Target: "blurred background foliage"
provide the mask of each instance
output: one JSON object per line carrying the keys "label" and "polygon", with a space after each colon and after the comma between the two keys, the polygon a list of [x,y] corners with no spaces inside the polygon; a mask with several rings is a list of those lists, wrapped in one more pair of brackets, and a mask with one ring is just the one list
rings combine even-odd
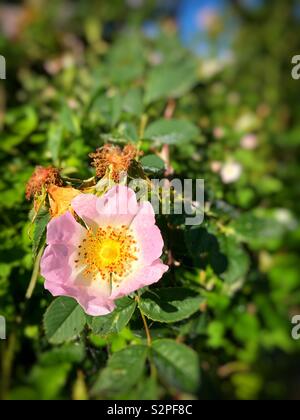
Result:
{"label": "blurred background foliage", "polygon": [[[0,342],[1,355],[0,398],[20,399],[154,398],[261,399],[300,398],[300,343],[291,339],[291,318],[300,312],[299,242],[300,232],[298,217],[300,212],[299,159],[300,131],[299,82],[291,78],[291,58],[300,52],[300,7],[298,1],[219,1],[91,0],[65,1],[25,0],[0,4],[0,53],[7,58],[7,80],[0,83],[0,239],[0,314],[7,318],[8,340]],[[179,382],[167,376],[167,384],[143,370],[144,381],[125,381],[123,390],[93,385],[106,364],[107,356],[128,348],[128,344],[141,344],[145,337],[139,317],[135,315],[129,325],[117,334],[91,333],[89,329],[75,341],[57,347],[49,344],[42,327],[43,314],[52,299],[44,290],[41,278],[30,300],[24,299],[33,268],[30,232],[29,205],[24,198],[25,185],[35,166],[53,164],[59,166],[67,176],[89,178],[93,173],[87,154],[107,141],[120,144],[141,141],[145,155],[161,152],[166,159],[164,143],[169,142],[169,165],[180,178],[205,178],[206,214],[204,225],[186,228],[178,217],[160,221],[170,255],[171,269],[160,286],[185,286],[195,289],[203,298],[200,310],[187,320],[170,324],[153,323],[150,328],[154,337],[173,338],[195,350],[200,361],[202,381],[198,389],[180,385],[189,379],[179,376]],[[163,119],[170,110],[176,122],[166,129]]]}

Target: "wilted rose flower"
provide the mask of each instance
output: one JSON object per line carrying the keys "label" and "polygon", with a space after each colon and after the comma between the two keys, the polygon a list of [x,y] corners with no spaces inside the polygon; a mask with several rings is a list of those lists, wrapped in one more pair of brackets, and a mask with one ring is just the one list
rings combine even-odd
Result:
{"label": "wilted rose flower", "polygon": [[26,196],[27,200],[29,200],[37,195],[41,194],[44,188],[50,187],[48,186],[53,185],[61,186],[63,183],[58,169],[51,166],[47,167],[37,166],[35,170],[27,184],[26,189]]}
{"label": "wilted rose flower", "polygon": [[120,174],[127,171],[131,163],[136,157],[138,153],[136,147],[133,145],[129,144],[124,147],[123,150],[118,146],[107,144],[102,147],[96,150],[96,152],[90,154],[92,161],[92,166],[96,168],[96,174],[98,178],[102,178],[106,173],[109,168],[111,169],[111,175],[113,179],[117,182],[119,181]]}
{"label": "wilted rose flower", "polygon": [[105,315],[113,311],[115,307],[115,300],[131,293],[145,286],[158,282],[169,268],[160,261],[164,245],[160,230],[156,225],[153,207],[149,202],[138,203],[134,191],[124,186],[115,186],[101,198],[91,194],[81,194],[72,201],[72,207],[85,225],[77,222],[70,212],[54,219],[49,223],[47,231],[47,246],[41,262],[41,275],[46,279],[45,288],[51,292],[53,296],[70,296],[77,300],[87,313],[93,316]]}
{"label": "wilted rose flower", "polygon": [[221,170],[221,178],[224,184],[228,184],[233,183],[239,180],[242,174],[243,169],[240,163],[232,161],[224,164]]}

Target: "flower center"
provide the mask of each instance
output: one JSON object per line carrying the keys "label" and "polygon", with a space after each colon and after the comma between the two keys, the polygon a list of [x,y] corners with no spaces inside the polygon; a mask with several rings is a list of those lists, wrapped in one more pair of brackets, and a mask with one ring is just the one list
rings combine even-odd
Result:
{"label": "flower center", "polygon": [[84,275],[95,279],[99,276],[106,281],[112,281],[119,284],[130,272],[133,264],[137,259],[138,249],[133,236],[129,228],[125,226],[117,227],[108,226],[104,228],[100,227],[95,231],[89,229],[86,236],[79,247],[77,259],[75,260],[76,268],[85,267],[84,271]]}
{"label": "flower center", "polygon": [[100,253],[100,257],[103,261],[104,265],[109,265],[113,263],[119,258],[121,250],[120,249],[120,243],[117,241],[111,240],[109,239],[104,241],[101,247]]}

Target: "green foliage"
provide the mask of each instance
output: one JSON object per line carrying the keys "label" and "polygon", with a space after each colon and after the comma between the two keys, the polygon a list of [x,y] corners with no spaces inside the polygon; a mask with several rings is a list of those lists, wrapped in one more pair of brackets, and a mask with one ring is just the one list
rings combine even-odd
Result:
{"label": "green foliage", "polygon": [[146,83],[145,101],[147,104],[162,99],[177,98],[182,96],[191,90],[191,89],[197,82],[197,65],[195,61],[190,59],[180,63],[173,62],[161,65],[154,68],[150,71]]}
{"label": "green foliage", "polygon": [[146,346],[131,346],[114,354],[110,359],[107,366],[100,374],[93,387],[92,392],[95,396],[117,396],[128,391],[138,382],[142,375],[145,368],[145,364],[148,350]]}
{"label": "green foliage", "polygon": [[134,313],[136,308],[136,302],[133,300],[126,297],[117,302],[117,307],[112,313],[105,316],[97,317],[92,318],[91,324],[92,332],[99,335],[104,336],[115,333],[119,333],[128,324]]}
{"label": "green foliage", "polygon": [[49,223],[50,219],[50,215],[48,209],[41,208],[37,215],[36,216],[34,223],[33,245],[33,255],[35,259],[37,255],[42,243],[42,241],[44,237],[47,225]]}
{"label": "green foliage", "polygon": [[152,353],[154,362],[158,370],[160,376],[163,382],[165,381],[170,386],[182,391],[190,393],[196,393],[199,385],[199,374],[200,370],[198,356],[193,350],[186,346],[175,341],[167,339],[163,339],[155,341],[154,340]]}
{"label": "green foliage", "polygon": [[197,127],[189,121],[179,120],[171,119],[173,120],[166,120],[162,119],[154,122],[148,126],[145,132],[145,138],[163,144],[179,144],[196,140],[199,135],[199,131]]}
{"label": "green foliage", "polygon": [[143,313],[150,319],[154,321],[166,323],[172,323],[180,321],[190,317],[192,315],[199,310],[200,304],[203,300],[199,294],[188,289],[182,288],[165,288],[161,289],[154,289],[142,295],[139,306]]}
{"label": "green foliage", "polygon": [[165,163],[162,159],[155,155],[150,155],[143,157],[140,162],[146,174],[152,175],[156,175],[161,173],[164,171],[165,167]]}
{"label": "green foliage", "polygon": [[53,344],[59,344],[72,339],[79,335],[83,330],[86,323],[86,318],[84,312],[75,300],[64,297],[59,297],[49,307],[45,314],[44,321],[45,332],[48,340]]}

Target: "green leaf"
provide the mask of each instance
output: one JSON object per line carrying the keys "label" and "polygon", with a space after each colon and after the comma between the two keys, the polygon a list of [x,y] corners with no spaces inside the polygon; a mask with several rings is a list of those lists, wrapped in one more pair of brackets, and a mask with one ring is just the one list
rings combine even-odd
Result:
{"label": "green leaf", "polygon": [[1,137],[0,149],[8,152],[12,149],[20,144],[27,139],[29,135],[35,131],[38,125],[38,117],[36,112],[34,108],[28,106],[15,109],[7,113],[5,122],[8,126],[10,133],[3,133]]}
{"label": "green leaf", "polygon": [[199,307],[203,299],[199,294],[191,290],[184,288],[164,288],[160,289],[152,289],[151,291],[147,292],[141,296],[140,304],[140,308],[148,318],[154,321],[168,323],[177,322],[189,317],[199,310]]}
{"label": "green leaf", "polygon": [[134,89],[129,90],[125,96],[123,102],[123,108],[125,112],[138,116],[140,116],[143,112],[143,102],[142,93],[141,89],[137,88],[132,88]]}
{"label": "green leaf", "polygon": [[171,64],[163,64],[154,68],[150,71],[146,86],[145,103],[148,104],[157,100],[180,97],[192,89],[197,82],[198,77],[197,74],[197,66],[194,60],[188,60],[179,65]]}
{"label": "green leaf", "polygon": [[126,392],[132,388],[139,380],[143,373],[145,365],[148,349],[146,346],[130,346],[116,353],[109,359],[107,367],[101,371],[97,380],[92,390],[93,395],[97,395],[111,396]]}
{"label": "green leaf", "polygon": [[156,155],[150,155],[143,157],[140,161],[140,162],[145,172],[149,174],[156,174],[164,171],[165,169],[165,162],[160,158]]}
{"label": "green leaf", "polygon": [[94,334],[98,334],[104,336],[111,334],[120,332],[129,322],[136,308],[136,302],[128,297],[126,297],[117,301],[117,306],[115,310],[111,313],[107,315],[93,318],[91,323],[91,327]]}
{"label": "green leaf", "polygon": [[273,243],[276,247],[277,242],[280,241],[286,231],[286,227],[276,219],[272,211],[261,214],[256,214],[249,212],[243,214],[229,225],[235,232],[237,239],[243,242],[245,242],[256,248],[272,247]]}
{"label": "green leaf", "polygon": [[33,255],[35,259],[37,255],[42,244],[42,240],[43,240],[45,234],[46,228],[50,220],[50,217],[49,210],[45,208],[41,208],[35,220],[34,224],[33,245]]}
{"label": "green leaf", "polygon": [[73,299],[65,297],[58,298],[50,305],[45,314],[44,321],[44,326],[47,339],[53,344],[59,344],[73,339],[83,331],[86,323],[86,317],[84,312],[80,305]]}
{"label": "green leaf", "polygon": [[169,120],[161,119],[156,121],[149,125],[145,131],[144,137],[149,140],[156,141],[163,144],[176,144],[187,143],[198,138],[200,131],[197,126],[190,122],[186,120],[179,120],[173,119]]}
{"label": "green leaf", "polygon": [[122,110],[122,98],[118,92],[114,92],[113,96],[109,96],[106,94],[102,94],[97,97],[94,102],[91,111],[92,121],[95,123],[99,123],[99,119],[113,127],[119,122],[121,116]]}
{"label": "green leaf", "polygon": [[35,109],[29,106],[25,106],[14,110],[11,114],[11,119],[8,115],[8,120],[10,125],[12,126],[12,130],[15,134],[19,134],[23,138],[25,138],[33,132],[37,128],[38,124],[38,116]]}
{"label": "green leaf", "polygon": [[158,372],[162,382],[165,382],[169,385],[181,391],[185,392],[196,393],[200,382],[200,368],[197,353],[193,350],[185,345],[181,344],[169,339],[161,339],[153,342],[152,349],[153,360],[158,370]]}
{"label": "green leaf", "polygon": [[241,245],[236,240],[234,237],[230,236],[228,237],[222,236],[217,239],[219,239],[221,251],[225,254],[227,258],[228,264],[226,271],[221,277],[229,284],[242,283],[245,278],[250,266],[250,259],[248,255]]}

